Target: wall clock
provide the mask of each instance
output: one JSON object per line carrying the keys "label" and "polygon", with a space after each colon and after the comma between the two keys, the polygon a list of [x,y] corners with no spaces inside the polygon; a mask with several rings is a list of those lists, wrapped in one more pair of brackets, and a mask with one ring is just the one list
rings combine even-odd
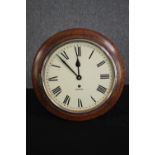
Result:
{"label": "wall clock", "polygon": [[124,67],[123,62],[118,49],[108,38],[97,32],[91,30],[78,28],[79,29],[71,29],[60,32],[56,34],[50,38],[41,46],[36,55],[34,59],[33,67],[32,72],[32,80],[34,89],[37,96],[41,104],[50,112],[55,115],[64,119],[70,120],[81,121],[92,119],[104,114],[112,108],[116,103],[121,94],[124,84]]}

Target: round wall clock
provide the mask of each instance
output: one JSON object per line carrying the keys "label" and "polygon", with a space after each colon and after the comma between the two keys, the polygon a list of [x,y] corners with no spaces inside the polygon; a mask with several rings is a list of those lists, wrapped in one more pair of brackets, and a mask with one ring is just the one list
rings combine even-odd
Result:
{"label": "round wall clock", "polygon": [[70,120],[81,121],[92,119],[104,114],[113,107],[116,103],[121,94],[124,84],[124,67],[123,62],[118,49],[108,38],[104,36],[97,32],[91,30],[78,28],[80,29],[72,29],[63,31],[56,34],[50,38],[41,46],[36,55],[34,60],[32,72],[32,80],[34,89],[37,96],[41,104],[50,112],[55,115],[64,119]]}

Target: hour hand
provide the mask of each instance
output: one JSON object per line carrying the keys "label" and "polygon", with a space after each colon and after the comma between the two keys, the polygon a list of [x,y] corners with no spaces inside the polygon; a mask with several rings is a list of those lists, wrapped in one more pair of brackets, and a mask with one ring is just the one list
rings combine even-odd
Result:
{"label": "hour hand", "polygon": [[78,80],[80,76],[81,78],[80,72],[80,68],[79,70],[80,65],[81,65],[79,60],[77,56],[77,59],[76,64],[75,64],[78,69],[78,78],[77,76]]}
{"label": "hour hand", "polygon": [[81,78],[80,72],[80,68],[78,68],[82,65],[81,64],[78,57],[79,56],[81,55],[81,48],[80,47],[76,48],[75,46],[75,52],[77,59],[75,65],[78,69],[78,74],[77,79],[80,80],[81,80],[82,76]]}
{"label": "hour hand", "polygon": [[80,67],[81,65],[79,59],[77,57],[76,65],[75,63],[76,67]]}

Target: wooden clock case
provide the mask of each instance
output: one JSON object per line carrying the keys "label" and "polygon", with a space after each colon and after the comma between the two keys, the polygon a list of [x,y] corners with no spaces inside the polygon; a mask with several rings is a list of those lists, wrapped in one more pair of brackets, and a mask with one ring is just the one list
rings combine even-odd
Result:
{"label": "wooden clock case", "polygon": [[[60,32],[51,37],[41,46],[36,55],[33,63],[32,72],[32,81],[34,90],[41,104],[51,113],[61,118],[69,120],[79,121],[83,121],[93,119],[99,116],[104,114],[112,108],[117,102],[120,96],[123,89],[124,83],[124,64],[118,48],[109,39],[103,35],[97,32],[90,30],[81,28],[77,28],[75,29],[71,29]],[[60,44],[67,41],[71,40],[73,39],[84,39],[89,40],[98,44],[102,47],[104,47],[108,52],[108,53],[112,58],[116,66],[117,74],[117,80],[112,93],[108,100],[103,104],[95,110],[84,113],[71,113],[63,110],[54,105],[50,100],[46,94],[43,87],[41,79],[41,74],[42,66],[44,62],[45,59],[51,50]]]}

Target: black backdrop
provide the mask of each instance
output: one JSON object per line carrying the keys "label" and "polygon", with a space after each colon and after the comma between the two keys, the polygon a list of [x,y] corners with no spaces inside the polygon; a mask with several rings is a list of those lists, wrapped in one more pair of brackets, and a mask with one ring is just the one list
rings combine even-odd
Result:
{"label": "black backdrop", "polygon": [[39,103],[34,93],[33,89],[27,89],[27,155],[63,155],[61,154],[69,155],[67,154],[76,155],[104,155],[102,154],[111,155],[116,154],[121,155],[125,155],[129,154],[129,110],[129,106],[128,102],[129,98],[128,93],[128,86],[125,86],[123,93],[119,100],[117,104],[113,109],[103,116],[93,120],[84,122],[73,122],[60,119],[52,115],[45,110]]}

